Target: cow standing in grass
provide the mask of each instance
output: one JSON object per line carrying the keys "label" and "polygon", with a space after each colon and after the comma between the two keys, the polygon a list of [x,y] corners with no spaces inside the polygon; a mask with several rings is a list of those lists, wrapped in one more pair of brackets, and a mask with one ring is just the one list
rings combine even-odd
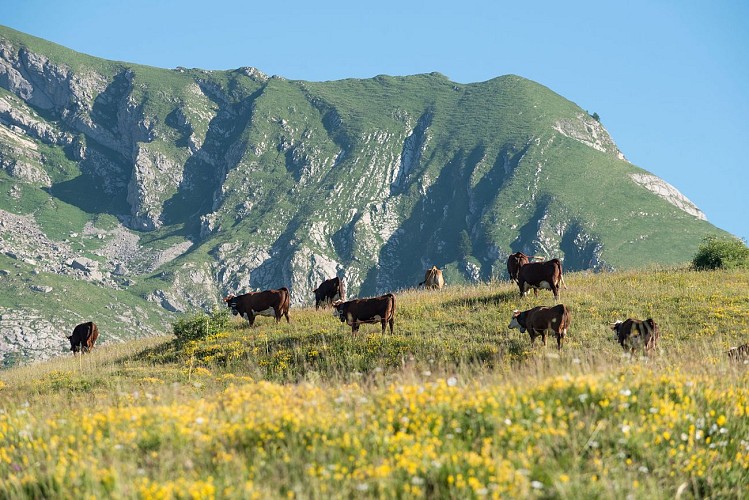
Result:
{"label": "cow standing in grass", "polygon": [[434,266],[425,272],[425,280],[419,283],[416,287],[423,286],[426,288],[435,289],[441,289],[444,285],[443,271]]}
{"label": "cow standing in grass", "polygon": [[99,335],[98,326],[93,322],[87,322],[77,325],[74,329],[71,336],[67,337],[71,345],[70,349],[74,354],[78,352],[90,352],[94,347]]}
{"label": "cow standing in grass", "polygon": [[252,292],[237,296],[231,295],[227,296],[224,300],[231,310],[233,315],[239,315],[247,320],[250,326],[254,325],[255,317],[259,315],[275,317],[276,323],[280,322],[282,316],[286,317],[288,323],[290,322],[289,317],[289,310],[290,298],[288,289],[284,287],[277,290],[267,290],[259,292]]}
{"label": "cow standing in grass", "polygon": [[521,297],[525,296],[529,289],[534,289],[535,294],[537,289],[548,289],[552,291],[555,300],[559,301],[559,294],[560,284],[566,286],[563,279],[562,265],[560,260],[555,258],[545,262],[531,262],[524,265],[518,270],[518,283]]}
{"label": "cow standing in grass", "polygon": [[559,304],[552,307],[539,306],[525,311],[514,311],[508,328],[513,329],[518,329],[523,333],[528,330],[531,340],[533,346],[536,337],[541,336],[544,346],[546,346],[546,341],[547,333],[552,332],[556,335],[558,347],[561,350],[564,338],[567,332],[570,322],[570,314],[568,309],[564,304]]}
{"label": "cow standing in grass", "polygon": [[393,333],[393,329],[395,310],[395,296],[392,294],[386,294],[380,297],[364,299],[356,299],[345,302],[337,302],[333,304],[334,308],[333,314],[340,319],[341,322],[345,322],[352,327],[352,333],[355,334],[359,329],[360,324],[381,322],[383,335],[386,329],[386,324],[389,324],[391,334]]}
{"label": "cow standing in grass", "polygon": [[521,267],[529,263],[529,257],[521,252],[517,252],[508,256],[507,265],[507,271],[511,281],[518,282],[518,273]]}
{"label": "cow standing in grass", "polygon": [[642,348],[648,355],[656,349],[659,336],[659,330],[657,325],[652,318],[641,320],[629,318],[624,321],[617,321],[610,327],[615,333],[615,338],[624,349],[634,353],[637,348]]}
{"label": "cow standing in grass", "polygon": [[315,295],[315,305],[316,311],[320,306],[324,307],[333,302],[339,300],[345,300],[345,294],[342,280],[338,277],[337,277],[323,281],[313,292]]}

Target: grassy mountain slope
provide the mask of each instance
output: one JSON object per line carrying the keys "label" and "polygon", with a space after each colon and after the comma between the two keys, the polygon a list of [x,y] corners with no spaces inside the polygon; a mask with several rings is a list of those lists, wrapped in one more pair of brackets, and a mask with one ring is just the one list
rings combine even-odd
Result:
{"label": "grassy mountain slope", "polygon": [[[183,342],[167,336],[105,346],[80,359],[69,357],[0,372],[0,489],[8,497],[94,496],[364,496],[625,497],[742,496],[749,460],[747,445],[747,374],[744,364],[728,361],[724,350],[749,338],[749,304],[744,290],[748,271],[706,272],[656,270],[568,274],[562,298],[572,311],[572,323],[564,349],[531,345],[527,334],[505,328],[513,309],[551,303],[549,293],[520,300],[511,284],[497,283],[398,294],[395,334],[380,334],[379,325],[365,325],[356,337],[326,310],[293,307],[291,325],[261,318],[251,330],[238,318],[206,338]],[[657,354],[651,357],[626,356],[612,337],[609,322],[629,316],[656,318],[662,332]]]}
{"label": "grassy mountain slope", "polygon": [[[543,86],[513,74],[474,84],[457,84],[437,73],[401,77],[387,76],[326,82],[307,82],[267,76],[252,67],[220,72],[180,68],[170,70],[97,59],[0,26],[0,189],[0,217],[18,222],[30,236],[22,241],[2,232],[2,251],[18,260],[39,260],[28,278],[33,284],[38,268],[83,279],[94,295],[99,285],[133,294],[133,303],[154,303],[171,312],[215,306],[222,294],[289,286],[294,304],[310,303],[312,290],[326,277],[342,276],[351,295],[368,295],[410,286],[422,280],[423,268],[443,266],[451,283],[471,282],[504,276],[505,257],[516,250],[562,258],[566,269],[615,269],[687,262],[703,237],[724,233],[699,217],[702,213],[655,177],[626,161],[602,125],[576,105]],[[66,264],[77,256],[97,261],[98,268],[80,277]],[[469,252],[460,244],[463,233],[470,239]]]}

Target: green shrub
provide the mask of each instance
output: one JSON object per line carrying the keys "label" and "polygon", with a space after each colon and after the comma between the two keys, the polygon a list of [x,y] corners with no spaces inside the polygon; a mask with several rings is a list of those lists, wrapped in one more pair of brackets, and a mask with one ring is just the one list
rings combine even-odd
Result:
{"label": "green shrub", "polygon": [[186,318],[181,318],[172,324],[173,332],[177,339],[177,343],[184,343],[193,340],[202,339],[209,335],[215,334],[228,327],[230,318],[228,310],[224,309],[215,309],[209,314],[202,312]]}
{"label": "green shrub", "polygon": [[749,247],[741,240],[737,238],[719,238],[710,236],[704,239],[691,263],[696,270],[720,269],[728,269],[749,267]]}

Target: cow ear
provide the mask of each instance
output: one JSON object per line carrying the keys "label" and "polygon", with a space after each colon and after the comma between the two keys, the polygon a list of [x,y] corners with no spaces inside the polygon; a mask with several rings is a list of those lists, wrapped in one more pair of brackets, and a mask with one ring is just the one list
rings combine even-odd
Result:
{"label": "cow ear", "polygon": [[72,339],[72,334],[71,336],[67,336],[68,341],[69,340]]}
{"label": "cow ear", "polygon": [[513,313],[512,317],[514,318],[518,317],[521,313],[522,312],[518,310],[514,310]]}

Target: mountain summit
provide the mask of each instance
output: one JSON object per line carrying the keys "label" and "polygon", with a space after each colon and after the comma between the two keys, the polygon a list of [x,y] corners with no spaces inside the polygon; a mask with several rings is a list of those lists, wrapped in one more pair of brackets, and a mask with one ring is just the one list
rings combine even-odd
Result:
{"label": "mountain summit", "polygon": [[[599,270],[688,261],[704,236],[723,232],[708,223],[700,210],[668,183],[627,161],[601,123],[578,106],[538,83],[511,74],[481,83],[458,84],[437,73],[322,82],[297,81],[266,75],[254,68],[219,71],[180,68],[169,70],[94,58],[0,26],[0,264],[5,291],[0,292],[0,331],[5,340],[0,352],[8,363],[58,352],[78,318],[98,321],[103,339],[139,335],[168,323],[174,312],[214,307],[223,294],[288,286],[294,304],[311,303],[313,290],[322,280],[337,275],[343,278],[349,295],[367,295],[416,285],[432,265],[444,268],[447,283],[504,277],[505,257],[515,251],[561,258],[566,270]],[[20,326],[17,317],[33,318]]]}

